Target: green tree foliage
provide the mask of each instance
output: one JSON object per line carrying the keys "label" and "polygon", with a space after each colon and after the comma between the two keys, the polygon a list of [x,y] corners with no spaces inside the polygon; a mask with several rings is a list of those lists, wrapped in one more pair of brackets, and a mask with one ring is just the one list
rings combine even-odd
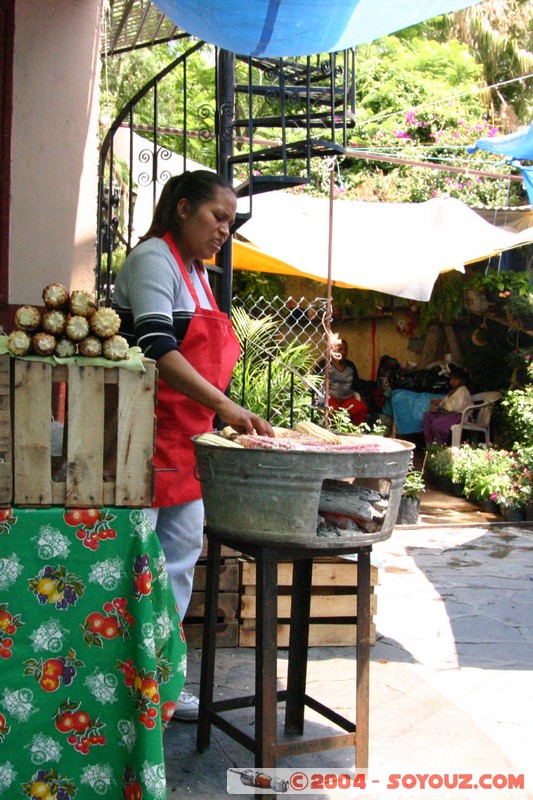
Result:
{"label": "green tree foliage", "polygon": [[[178,66],[158,83],[157,94],[151,90],[135,108],[133,125],[142,136],[144,127],[150,131],[156,119],[159,130],[158,144],[168,147],[175,152],[183,154],[185,140],[187,149],[187,157],[213,169],[216,164],[215,131],[215,74],[214,47],[205,44],[187,60],[186,81],[183,66]],[[195,44],[195,40],[187,39],[121,54],[105,60],[102,75],[101,109],[104,122],[109,124],[135,95],[171,63]],[[183,130],[187,130],[186,141],[183,135]]]}

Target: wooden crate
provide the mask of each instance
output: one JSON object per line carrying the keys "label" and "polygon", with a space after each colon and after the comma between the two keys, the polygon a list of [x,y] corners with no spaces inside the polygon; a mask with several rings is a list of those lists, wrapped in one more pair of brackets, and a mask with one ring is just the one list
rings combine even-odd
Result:
{"label": "wooden crate", "polygon": [[10,377],[10,358],[5,356],[0,356],[0,505],[4,504],[11,505],[12,491],[12,450],[11,427],[10,398],[10,386],[11,382]]}
{"label": "wooden crate", "polygon": [[[153,494],[153,458],[155,435],[155,415],[156,374],[155,361],[144,360],[145,372],[109,367],[51,365],[40,361],[29,361],[2,356],[2,376],[6,370],[11,371],[11,394],[8,426],[11,431],[12,489],[10,494],[5,480],[0,485],[3,491],[0,501],[3,505],[35,506],[98,507],[104,505],[132,507],[151,506]],[[65,391],[66,403],[63,451],[60,456],[52,456],[52,432],[53,400],[60,386]]]}
{"label": "wooden crate", "polygon": [[[220,570],[216,633],[216,647],[236,647],[239,643],[238,619],[239,589],[239,565],[236,557],[229,557],[222,560]],[[184,623],[184,627],[188,649],[194,649],[201,648],[205,610],[206,560],[201,557],[195,569],[192,596]]]}
{"label": "wooden crate", "polygon": [[[323,557],[313,562],[309,640],[309,646],[343,646],[356,644],[357,620],[357,563],[349,559]],[[239,626],[239,647],[255,647],[256,609],[256,562],[241,559],[241,576]],[[289,643],[292,575],[292,562],[278,564],[278,647],[287,647]],[[371,566],[371,614],[375,616],[377,609],[377,599],[373,588],[378,582],[378,569]],[[376,634],[375,625],[372,621],[370,643],[374,645]]]}

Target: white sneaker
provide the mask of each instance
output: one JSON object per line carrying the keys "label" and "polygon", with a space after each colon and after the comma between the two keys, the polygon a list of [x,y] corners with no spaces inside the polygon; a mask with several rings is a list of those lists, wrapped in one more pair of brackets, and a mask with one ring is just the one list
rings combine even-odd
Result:
{"label": "white sneaker", "polygon": [[199,701],[197,697],[185,690],[182,690],[178,698],[176,708],[173,714],[173,718],[180,721],[191,722],[197,721],[199,709]]}

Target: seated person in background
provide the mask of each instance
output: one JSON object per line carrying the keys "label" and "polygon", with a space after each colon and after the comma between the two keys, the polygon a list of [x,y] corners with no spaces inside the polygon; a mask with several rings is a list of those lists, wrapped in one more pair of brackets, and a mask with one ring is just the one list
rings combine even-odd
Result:
{"label": "seated person in background", "polygon": [[[368,411],[368,407],[361,399],[361,387],[357,369],[353,361],[347,359],[348,348],[346,340],[340,339],[333,348],[330,369],[329,394],[329,406],[334,409],[343,408],[347,410],[354,425],[359,425],[366,421]],[[319,366],[323,371],[326,363],[322,361]]]}
{"label": "seated person in background", "polygon": [[459,423],[464,409],[473,402],[467,385],[468,373],[463,369],[450,362],[448,366],[449,374],[450,391],[442,400],[431,398],[430,410],[424,416],[424,435],[426,444],[435,443],[446,446],[452,425]]}

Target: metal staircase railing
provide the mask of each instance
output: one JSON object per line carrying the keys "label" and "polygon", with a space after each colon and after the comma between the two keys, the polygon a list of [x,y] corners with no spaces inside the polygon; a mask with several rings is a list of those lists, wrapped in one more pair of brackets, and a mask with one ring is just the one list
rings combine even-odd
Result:
{"label": "metal staircase railing", "polygon": [[[97,293],[101,301],[109,303],[120,249],[125,255],[135,243],[133,221],[136,193],[140,184],[151,187],[154,205],[160,188],[171,174],[168,167],[171,156],[178,152],[182,158],[179,169],[187,169],[192,135],[213,143],[212,156],[218,172],[232,180],[239,169],[238,196],[249,198],[248,209],[238,214],[237,227],[252,216],[252,195],[265,191],[307,184],[311,181],[311,159],[344,153],[355,118],[355,50],[331,54],[325,59],[310,57],[295,59],[260,59],[237,56],[215,49],[215,68],[213,72],[212,101],[198,102],[198,91],[188,72],[189,59],[206,44],[191,39],[191,46],[145,85],[124,107],[110,126],[101,146],[99,169],[99,209],[97,251]],[[215,292],[225,311],[231,306],[231,248],[230,244],[222,250],[215,268]],[[158,99],[163,80],[180,69],[180,96],[176,101],[172,122],[160,118]],[[126,160],[118,159],[115,149],[115,135],[122,127],[129,131],[130,151]],[[138,158],[144,158],[141,178],[133,162],[133,135],[141,132],[147,142]],[[151,102],[151,125],[146,125],[146,108]]]}

